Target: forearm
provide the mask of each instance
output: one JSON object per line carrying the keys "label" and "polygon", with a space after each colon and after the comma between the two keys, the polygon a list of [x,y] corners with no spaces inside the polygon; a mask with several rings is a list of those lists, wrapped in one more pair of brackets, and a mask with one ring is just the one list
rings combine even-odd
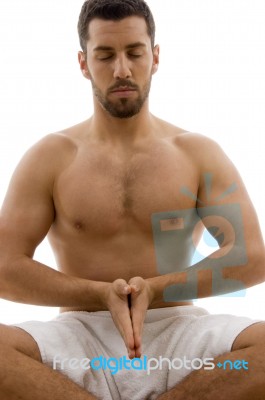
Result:
{"label": "forearm", "polygon": [[214,263],[212,258],[207,258],[188,268],[184,271],[167,274],[152,278],[147,279],[150,285],[152,294],[152,305],[164,301],[179,301],[190,300],[225,294],[234,292],[248,288],[264,281],[265,259],[263,250],[256,256],[250,254],[244,263],[240,262],[229,267],[222,258],[218,259],[218,254],[222,254],[223,250],[221,249],[215,252],[216,257]]}
{"label": "forearm", "polygon": [[29,304],[60,307],[84,307],[89,311],[106,310],[103,296],[108,283],[88,280],[70,276],[55,270],[45,265],[26,257],[21,258],[5,266],[1,266],[0,271],[0,297],[11,301]]}

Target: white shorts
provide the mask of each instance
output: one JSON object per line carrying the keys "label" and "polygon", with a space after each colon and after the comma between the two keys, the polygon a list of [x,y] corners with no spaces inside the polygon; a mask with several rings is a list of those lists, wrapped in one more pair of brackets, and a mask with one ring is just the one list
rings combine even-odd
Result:
{"label": "white shorts", "polygon": [[43,363],[54,369],[58,370],[99,399],[106,400],[154,400],[162,393],[169,390],[195,369],[203,368],[212,369],[214,365],[212,359],[220,355],[231,351],[234,340],[244,329],[259,321],[248,318],[229,315],[212,315],[202,308],[195,306],[181,306],[147,310],[143,332],[142,358],[132,361],[128,359],[126,347],[113,321],[109,311],[87,312],[66,312],[47,322],[30,321],[14,325],[28,332],[38,344],[42,358]]}

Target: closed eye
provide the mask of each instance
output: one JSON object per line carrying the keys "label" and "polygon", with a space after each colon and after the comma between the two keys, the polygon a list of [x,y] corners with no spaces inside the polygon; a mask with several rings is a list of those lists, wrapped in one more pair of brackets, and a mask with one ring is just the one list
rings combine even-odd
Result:
{"label": "closed eye", "polygon": [[106,54],[102,55],[99,55],[97,58],[98,60],[103,61],[111,59],[113,56],[113,54]]}
{"label": "closed eye", "polygon": [[128,54],[128,56],[134,58],[138,58],[142,56],[142,54]]}
{"label": "closed eye", "polygon": [[[99,61],[106,61],[112,59],[114,56],[114,54],[101,54],[103,55],[98,55],[97,58]],[[143,54],[135,53],[128,53],[127,56],[131,58],[138,58],[142,57]]]}

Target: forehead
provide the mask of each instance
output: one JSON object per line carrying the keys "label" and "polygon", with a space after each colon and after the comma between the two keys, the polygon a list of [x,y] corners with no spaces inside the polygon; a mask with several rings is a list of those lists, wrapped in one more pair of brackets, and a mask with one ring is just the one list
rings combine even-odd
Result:
{"label": "forehead", "polygon": [[119,21],[105,20],[96,18],[91,21],[89,25],[89,35],[88,46],[96,47],[102,45],[108,45],[112,46],[116,44],[120,44],[122,43],[125,45],[131,42],[143,42],[147,44],[151,41],[147,31],[147,26],[144,18],[136,16],[132,16],[123,19]]}

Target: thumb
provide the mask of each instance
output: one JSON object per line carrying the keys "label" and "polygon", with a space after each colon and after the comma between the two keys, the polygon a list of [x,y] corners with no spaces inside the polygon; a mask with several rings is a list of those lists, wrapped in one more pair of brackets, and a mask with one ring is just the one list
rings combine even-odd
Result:
{"label": "thumb", "polygon": [[126,295],[130,293],[131,293],[131,289],[129,284],[123,279],[116,279],[113,283],[114,290],[115,290],[117,294],[122,295]]}

